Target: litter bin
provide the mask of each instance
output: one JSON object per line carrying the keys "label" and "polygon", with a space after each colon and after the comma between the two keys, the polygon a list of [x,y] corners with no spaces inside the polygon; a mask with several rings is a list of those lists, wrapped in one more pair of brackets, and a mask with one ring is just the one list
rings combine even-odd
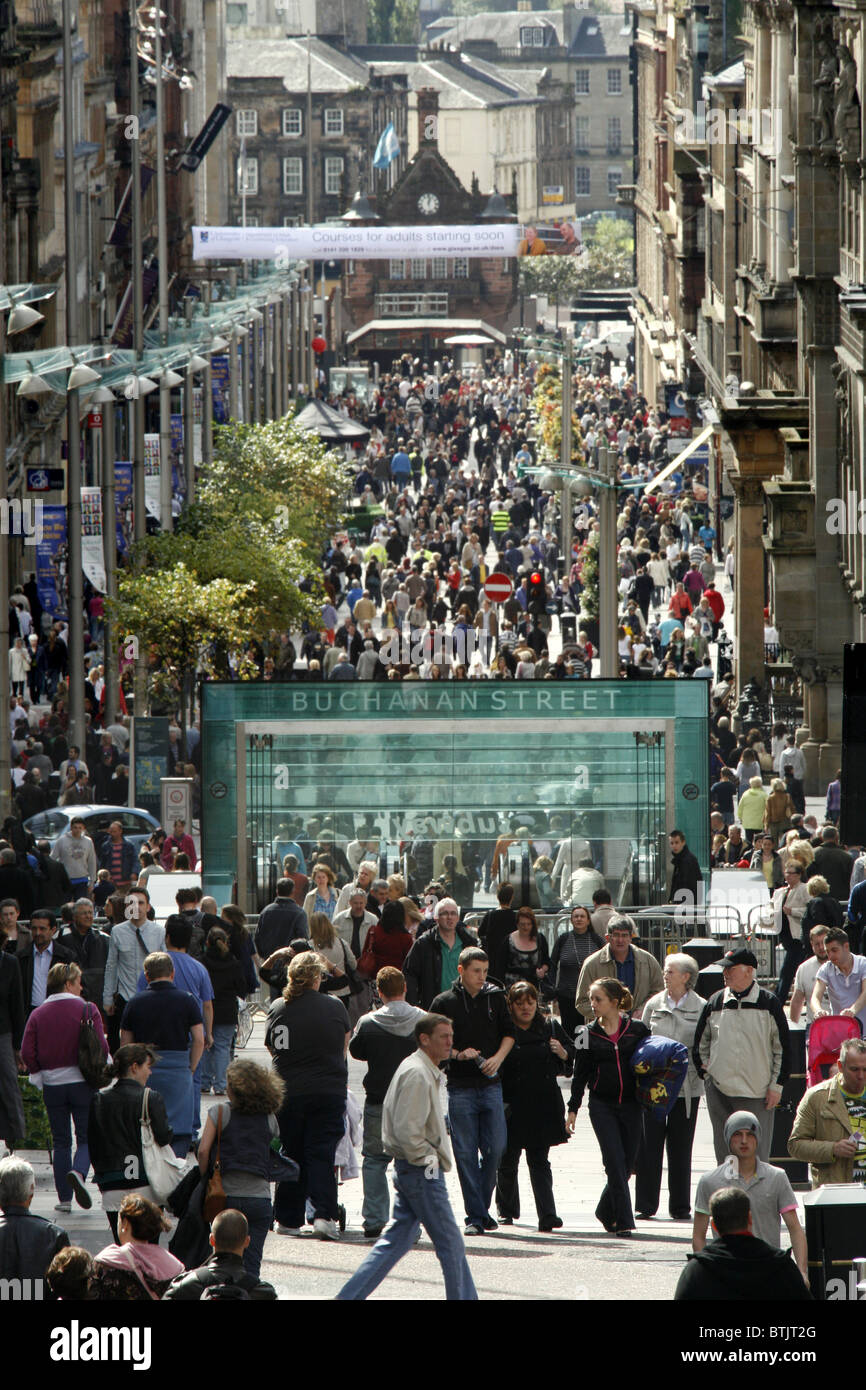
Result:
{"label": "litter bin", "polygon": [[577,619],[575,614],[571,613],[564,613],[560,615],[560,629],[562,644],[570,643],[574,644],[576,640]]}
{"label": "litter bin", "polygon": [[810,1286],[814,1299],[824,1301],[857,1301],[858,1266],[854,1263],[866,1256],[866,1191],[860,1183],[825,1185],[804,1195],[805,1220]]}
{"label": "litter bin", "polygon": [[779,1104],[773,1112],[773,1133],[771,1147],[770,1163],[784,1169],[792,1186],[810,1188],[809,1166],[805,1161],[793,1159],[788,1152],[788,1142],[799,1104],[807,1088],[806,1061],[806,1035],[805,1020],[795,1024],[789,1024],[789,1032],[791,1067],[789,1077],[785,1084]]}

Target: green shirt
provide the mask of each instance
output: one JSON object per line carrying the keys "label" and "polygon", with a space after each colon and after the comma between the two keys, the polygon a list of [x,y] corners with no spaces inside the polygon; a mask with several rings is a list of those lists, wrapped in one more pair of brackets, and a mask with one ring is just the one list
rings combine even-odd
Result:
{"label": "green shirt", "polygon": [[439,939],[440,943],[442,965],[440,983],[440,993],[449,990],[458,978],[458,962],[460,953],[463,948],[463,943],[457,935],[453,947],[449,948],[440,935]]}
{"label": "green shirt", "polygon": [[853,1159],[852,1180],[856,1182],[866,1183],[866,1135],[866,1088],[858,1095],[850,1095],[840,1086],[841,1093],[847,1109],[852,1129],[852,1135],[856,1136],[858,1132],[862,1137],[861,1146],[856,1157]]}

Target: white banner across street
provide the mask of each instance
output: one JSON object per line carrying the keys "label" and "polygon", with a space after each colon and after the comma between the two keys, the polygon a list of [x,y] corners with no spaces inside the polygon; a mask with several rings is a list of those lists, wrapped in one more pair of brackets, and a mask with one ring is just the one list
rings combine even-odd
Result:
{"label": "white banner across street", "polygon": [[481,258],[517,256],[523,229],[511,224],[488,225],[397,227],[370,227],[318,226],[293,228],[193,227],[193,260],[224,259],[289,260],[310,259],[320,260],[383,259],[429,257]]}

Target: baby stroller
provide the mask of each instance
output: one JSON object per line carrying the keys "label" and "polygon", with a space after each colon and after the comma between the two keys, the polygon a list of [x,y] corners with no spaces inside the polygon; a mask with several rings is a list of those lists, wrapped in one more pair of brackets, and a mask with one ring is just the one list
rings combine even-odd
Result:
{"label": "baby stroller", "polygon": [[811,1026],[808,1042],[808,1084],[810,1088],[827,1079],[831,1075],[839,1057],[839,1053],[843,1042],[850,1038],[860,1038],[861,1031],[858,1019],[836,1016],[826,1016],[815,1019]]}

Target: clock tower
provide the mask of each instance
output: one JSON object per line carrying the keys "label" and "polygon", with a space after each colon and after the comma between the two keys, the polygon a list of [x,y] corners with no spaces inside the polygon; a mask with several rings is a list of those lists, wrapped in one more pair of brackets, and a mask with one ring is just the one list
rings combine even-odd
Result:
{"label": "clock tower", "polygon": [[[355,261],[345,273],[342,298],[347,358],[378,359],[383,369],[389,369],[393,359],[409,349],[427,360],[449,350],[436,347],[442,338],[466,331],[484,334],[501,347],[518,318],[516,258],[471,259],[458,256],[438,258],[415,254],[389,260]],[[439,150],[439,91],[433,87],[417,90],[418,150],[393,187],[386,191],[384,177],[378,176],[373,202],[379,226],[422,228],[426,226],[456,227],[482,224],[492,190],[481,190],[475,178],[467,190]],[[511,218],[515,217],[516,199],[513,190],[497,190],[502,193]]]}

